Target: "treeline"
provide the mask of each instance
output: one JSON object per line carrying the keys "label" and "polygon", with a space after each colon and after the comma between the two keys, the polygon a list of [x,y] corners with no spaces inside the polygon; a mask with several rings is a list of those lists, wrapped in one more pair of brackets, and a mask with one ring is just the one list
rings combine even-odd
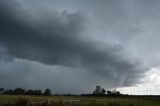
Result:
{"label": "treeline", "polygon": [[107,91],[103,88],[100,87],[102,86],[97,85],[95,90],[94,90],[92,94],[81,94],[81,96],[86,96],[91,97],[95,96],[93,97],[125,97],[129,98],[127,97],[135,98],[139,97],[140,98],[144,98],[142,99],[146,98],[147,100],[148,96],[150,100],[152,96],[154,99],[155,97],[158,98],[160,98],[160,95],[133,95],[125,94],[121,94],[120,91],[118,91],[115,89],[111,91],[112,90],[107,90]]}
{"label": "treeline", "polygon": [[[160,95],[135,95],[121,94],[119,91],[115,90],[107,90],[107,91],[103,88],[100,87],[102,86],[96,86],[96,89],[92,92],[94,93],[88,94],[83,94],[79,95],[73,94],[54,94],[55,97],[56,96],[81,96],[96,97],[130,97],[135,98],[133,97],[137,98],[138,97],[143,98],[147,97],[146,98],[150,97],[148,98],[152,97],[156,97],[160,98]],[[51,91],[50,89],[46,89],[43,91],[39,89],[34,90],[30,89],[27,90],[22,88],[10,89],[8,89],[0,88],[0,94],[18,95],[38,95],[42,96],[40,95],[48,96],[53,95],[52,93],[51,95]]]}
{"label": "treeline", "polygon": [[103,87],[102,89],[101,86],[97,85],[95,90],[94,90],[92,94],[82,94],[82,96],[104,96],[113,97],[122,96],[122,95],[119,91],[115,90],[111,91],[110,90],[106,91]]}
{"label": "treeline", "polygon": [[42,91],[38,89],[39,90],[34,90],[30,89],[26,90],[22,88],[10,89],[8,89],[0,88],[0,94],[5,94],[18,95],[44,95],[48,96],[51,95],[51,90],[49,89],[45,89],[45,90],[43,93]]}
{"label": "treeline", "polygon": [[94,97],[92,96],[99,97],[117,97],[128,96],[128,94],[122,94],[118,91],[113,91],[107,90],[109,91],[105,91],[98,93],[93,92],[92,94],[81,94],[81,96],[89,96]]}
{"label": "treeline", "polygon": [[[121,98],[127,98],[136,99],[139,98],[140,99],[153,100],[151,99],[155,100],[159,100],[160,96],[160,95],[134,95],[124,94],[114,95],[116,94],[110,95],[106,94],[102,95],[97,94],[99,95],[95,94],[81,94],[81,96],[86,97],[110,97],[108,98],[112,97],[110,98],[114,97]],[[158,99],[155,99],[156,98]]]}

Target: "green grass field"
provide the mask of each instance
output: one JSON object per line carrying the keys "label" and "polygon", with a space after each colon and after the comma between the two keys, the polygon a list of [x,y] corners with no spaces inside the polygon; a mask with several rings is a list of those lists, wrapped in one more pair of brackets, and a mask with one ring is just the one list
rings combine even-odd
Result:
{"label": "green grass field", "polygon": [[0,98],[0,106],[160,106],[160,99],[158,98],[142,98],[136,97],[138,98],[134,98],[128,97],[130,98],[125,97],[117,98],[99,97],[83,97],[65,96],[21,96],[5,95],[1,95]]}

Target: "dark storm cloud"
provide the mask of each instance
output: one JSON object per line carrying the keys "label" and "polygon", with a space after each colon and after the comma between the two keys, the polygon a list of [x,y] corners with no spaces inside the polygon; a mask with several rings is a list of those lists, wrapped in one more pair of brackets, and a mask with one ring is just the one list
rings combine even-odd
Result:
{"label": "dark storm cloud", "polygon": [[111,45],[101,44],[97,42],[89,40],[87,37],[81,36],[83,29],[85,26],[84,22],[86,21],[82,13],[80,12],[72,13],[66,12],[68,11],[60,12],[56,11],[52,12],[47,10],[43,10],[42,12],[34,12],[29,9],[24,9],[18,2],[4,1],[0,1],[0,43],[2,47],[6,49],[7,54],[13,57],[32,61],[36,61],[48,65],[56,65],[68,67],[74,67],[79,70],[81,69],[103,77],[107,79],[115,84],[115,86],[126,86],[131,85],[137,83],[142,75],[145,69],[142,65],[138,60],[134,59],[127,54],[121,45]]}

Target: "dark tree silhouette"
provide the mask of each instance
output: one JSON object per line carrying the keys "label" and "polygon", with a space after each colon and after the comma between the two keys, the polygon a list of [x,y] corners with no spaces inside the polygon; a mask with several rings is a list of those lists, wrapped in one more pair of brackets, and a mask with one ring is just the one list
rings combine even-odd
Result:
{"label": "dark tree silhouette", "polygon": [[94,95],[105,95],[106,91],[103,87],[102,89],[101,86],[97,85],[95,90],[93,92]]}
{"label": "dark tree silhouette", "polygon": [[5,90],[4,88],[0,88],[0,94],[3,94]]}
{"label": "dark tree silhouette", "polygon": [[15,94],[20,95],[25,94],[25,89],[20,88],[16,88],[13,92],[13,94]]}
{"label": "dark tree silhouette", "polygon": [[0,88],[0,94],[5,94],[18,95],[51,95],[51,90],[50,89],[46,89],[42,94],[42,91],[38,89],[39,90],[30,90],[32,89],[26,90],[21,88],[17,88],[13,90],[11,89],[5,90],[4,88]]}
{"label": "dark tree silhouette", "polygon": [[34,90],[34,95],[41,95],[42,94],[41,90]]}
{"label": "dark tree silhouette", "polygon": [[103,87],[102,92],[102,94],[105,95],[106,91]]}
{"label": "dark tree silhouette", "polygon": [[32,90],[28,89],[30,90],[26,91],[26,94],[29,95],[42,95],[42,91],[40,90]]}
{"label": "dark tree silhouette", "polygon": [[26,91],[26,94],[29,95],[33,95],[34,93],[34,91],[30,89]]}
{"label": "dark tree silhouette", "polygon": [[107,93],[109,95],[113,94],[112,93],[112,92],[108,90]]}
{"label": "dark tree silhouette", "polygon": [[51,90],[49,89],[45,89],[45,90],[43,94],[49,96],[47,95],[51,95]]}
{"label": "dark tree silhouette", "polygon": [[107,93],[108,96],[115,96],[113,97],[117,96],[121,96],[120,92],[115,90],[111,91],[108,90]]}
{"label": "dark tree silhouette", "polygon": [[10,89],[6,90],[5,89],[4,94],[14,94],[14,91]]}

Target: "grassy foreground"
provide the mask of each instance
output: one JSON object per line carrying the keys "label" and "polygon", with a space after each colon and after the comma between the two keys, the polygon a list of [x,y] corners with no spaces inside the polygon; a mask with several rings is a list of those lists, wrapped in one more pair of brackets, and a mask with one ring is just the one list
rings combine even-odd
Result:
{"label": "grassy foreground", "polygon": [[135,98],[127,97],[116,98],[98,97],[82,97],[64,96],[26,96],[20,95],[22,96],[8,95],[0,95],[0,106],[160,106],[160,98],[138,98],[140,97]]}

